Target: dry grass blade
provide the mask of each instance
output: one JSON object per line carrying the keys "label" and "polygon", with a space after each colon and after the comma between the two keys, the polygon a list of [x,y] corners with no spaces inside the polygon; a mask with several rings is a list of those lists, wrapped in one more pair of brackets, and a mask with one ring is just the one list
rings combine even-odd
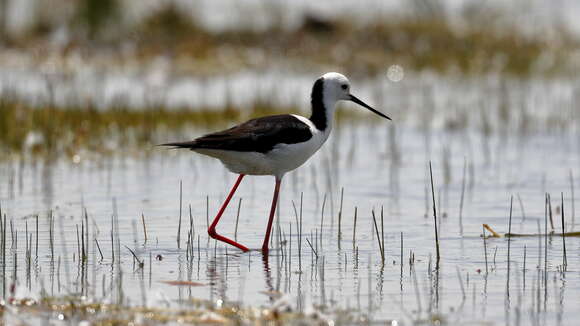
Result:
{"label": "dry grass blade", "polygon": [[491,233],[491,237],[499,238],[502,237],[499,233],[495,232],[488,224],[483,224],[483,227],[488,231]]}
{"label": "dry grass blade", "polygon": [[142,212],[141,218],[142,216],[142,221],[144,236],[144,242],[146,243],[148,239],[146,226],[144,214]]}
{"label": "dry grass blade", "polygon": [[[510,278],[511,248],[511,237],[507,237],[508,239],[507,263],[507,276],[506,287],[507,295],[509,298],[510,282]],[[509,217],[508,230],[508,234],[511,234],[512,221],[513,203],[513,194],[510,198],[510,206]]]}
{"label": "dry grass blade", "polygon": [[311,249],[315,255],[318,260],[318,256],[317,252],[312,245],[308,238],[306,238],[306,240]]}
{"label": "dry grass blade", "polygon": [[436,262],[437,266],[439,265],[440,257],[439,237],[438,236],[437,216],[436,207],[435,197],[434,186],[432,168],[431,160],[429,163],[429,166],[430,176],[432,195],[433,206],[434,226],[435,233],[436,249]]}
{"label": "dry grass blade", "polygon": [[179,220],[177,234],[177,245],[179,249],[180,247],[181,233],[182,213],[182,180],[180,180],[179,187]]}
{"label": "dry grass blade", "polygon": [[142,268],[144,266],[144,262],[140,260],[137,256],[134,251],[125,245],[125,248],[129,250],[134,258],[137,260],[139,268]]}
{"label": "dry grass blade", "polygon": [[377,240],[379,247],[381,258],[382,263],[384,264],[385,259],[384,255],[383,244],[381,243],[381,239],[378,228],[377,224],[374,210],[372,210],[372,214],[374,226],[375,231],[377,236]]}
{"label": "dry grass blade", "polygon": [[[564,204],[563,191],[561,194],[561,226],[562,234],[565,234],[565,213]],[[562,237],[563,243],[563,264],[564,270],[567,266],[567,256],[565,236]]]}

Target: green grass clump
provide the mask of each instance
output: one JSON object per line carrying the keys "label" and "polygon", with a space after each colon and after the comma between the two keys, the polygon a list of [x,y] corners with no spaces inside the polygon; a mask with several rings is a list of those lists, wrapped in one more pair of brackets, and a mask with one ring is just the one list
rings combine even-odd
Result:
{"label": "green grass clump", "polygon": [[[193,108],[167,109],[163,107],[151,107],[139,109],[132,109],[124,107],[116,107],[101,109],[89,106],[85,107],[64,107],[46,106],[36,107],[9,100],[0,100],[0,152],[15,155],[29,154],[35,156],[65,155],[72,157],[82,151],[99,154],[112,155],[116,153],[147,153],[160,143],[193,138],[209,132],[229,127],[255,117],[284,113],[301,113],[299,107],[284,107],[265,100],[257,100],[249,106],[236,109],[230,105],[220,108]],[[352,112],[338,111],[337,116],[337,124],[369,116]],[[3,155],[1,159],[10,159],[10,155]]]}
{"label": "green grass clump", "polygon": [[[283,52],[283,59],[300,66],[339,67],[346,72],[363,72],[368,75],[384,73],[390,64],[397,63],[408,69],[416,71],[431,70],[442,73],[455,72],[474,74],[497,72],[515,76],[526,76],[536,73],[549,73],[562,68],[572,52],[573,43],[553,42],[524,35],[515,28],[491,29],[487,24],[470,24],[460,31],[444,18],[439,16],[425,17],[392,17],[360,27],[352,23],[346,18],[331,20],[306,19],[302,25],[292,31],[276,28],[272,31],[255,31],[241,30],[212,33],[199,28],[190,33],[177,33],[178,37],[172,37],[172,47],[183,59],[194,58],[210,64],[227,67],[234,61],[241,67],[251,65],[252,59],[247,50],[260,50],[268,62],[276,62]],[[156,53],[150,49],[159,43],[148,41],[148,35],[156,34],[146,32],[140,46],[144,53]],[[222,63],[218,58],[223,49],[237,54]],[[546,53],[552,58],[551,63],[538,69],[538,62]]]}
{"label": "green grass clump", "polygon": [[[18,102],[5,101],[0,101],[0,149],[3,153],[51,154],[66,154],[71,156],[82,150],[104,154],[112,154],[120,148],[129,148],[137,145],[147,147],[166,140],[173,140],[177,137],[186,137],[182,134],[188,130],[198,128],[197,135],[215,129],[238,123],[241,119],[280,112],[284,109],[272,107],[266,103],[255,103],[253,107],[244,111],[249,113],[243,117],[241,112],[230,107],[220,109],[186,108],[168,110],[162,107],[144,108],[140,110],[120,107],[103,110],[92,107],[34,107]],[[285,110],[293,111],[292,107]]]}
{"label": "green grass clump", "polygon": [[[177,72],[206,75],[279,65],[310,71],[339,70],[350,74],[357,73],[367,75],[384,74],[390,65],[398,64],[410,71],[430,70],[442,73],[458,73],[468,74],[499,73],[520,77],[538,74],[567,73],[573,65],[578,40],[563,29],[554,28],[550,36],[525,34],[513,23],[509,13],[483,11],[462,17],[464,22],[461,26],[443,14],[393,14],[374,19],[368,23],[353,22],[351,17],[324,18],[312,15],[304,17],[302,23],[292,28],[284,27],[282,20],[276,20],[266,29],[252,29],[252,17],[235,29],[209,30],[199,23],[195,14],[187,13],[177,5],[171,4],[157,10],[136,24],[126,28],[120,27],[98,40],[99,29],[106,29],[104,10],[86,11],[92,14],[83,16],[93,37],[79,35],[74,42],[63,47],[58,54],[65,56],[89,49],[91,53],[118,54],[115,58],[107,57],[114,62],[126,62],[126,44],[131,44],[132,59],[145,62],[163,56],[171,59]],[[13,45],[31,49],[51,33],[51,26],[43,26],[42,31],[19,42],[14,41]],[[86,6],[93,8],[95,0],[85,0]],[[82,33],[73,27],[72,33]],[[272,16],[278,15],[274,10]]]}

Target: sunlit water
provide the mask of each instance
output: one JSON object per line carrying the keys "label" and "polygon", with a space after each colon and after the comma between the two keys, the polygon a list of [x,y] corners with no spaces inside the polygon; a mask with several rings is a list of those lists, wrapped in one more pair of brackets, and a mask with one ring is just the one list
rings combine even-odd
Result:
{"label": "sunlit water", "polygon": [[[5,286],[5,296],[11,296],[9,286],[14,283],[14,257],[17,261],[17,296],[39,296],[43,288],[47,295],[82,293],[99,300],[119,301],[117,262],[112,266],[111,235],[112,215],[118,215],[123,302],[153,306],[181,305],[177,299],[198,298],[268,307],[282,302],[265,294],[281,294],[291,309],[305,311],[350,308],[375,320],[415,321],[437,317],[451,323],[475,321],[521,324],[573,325],[580,316],[576,308],[580,302],[578,237],[567,237],[567,272],[562,273],[562,237],[547,238],[547,274],[544,274],[544,237],[511,238],[509,290],[507,265],[508,243],[506,238],[487,239],[487,278],[482,223],[487,223],[499,233],[507,233],[510,199],[513,195],[512,232],[530,234],[544,232],[544,193],[551,193],[554,227],[561,232],[560,195],[563,191],[567,231],[575,230],[572,207],[572,180],[578,186],[580,142],[572,130],[523,134],[507,131],[484,136],[480,131],[429,131],[382,121],[346,122],[336,125],[327,144],[304,167],[285,175],[270,255],[264,257],[258,250],[245,253],[208,239],[206,217],[211,221],[237,176],[226,171],[218,161],[186,151],[174,151],[151,147],[141,149],[150,155],[124,155],[122,147],[114,158],[92,160],[81,156],[80,164],[63,159],[2,163],[0,171],[0,200],[3,212],[18,232],[18,248],[13,250],[8,221]],[[239,199],[241,203],[237,240],[253,249],[261,246],[274,184],[273,177],[246,177],[217,228],[221,234],[233,237]],[[80,229],[83,210],[88,211],[90,244],[86,283],[81,282],[83,272],[78,263],[76,226]],[[432,161],[439,228],[441,263],[436,269],[434,227],[428,165]],[[380,234],[382,208],[386,258],[382,265],[371,212],[374,208]],[[55,266],[51,268],[48,213],[55,215]],[[190,205],[194,224],[193,259],[187,260],[186,248]],[[33,260],[29,278],[27,272],[25,232],[27,222]],[[204,284],[198,287],[176,287],[160,282],[172,280],[190,280]],[[300,251],[294,204],[299,212],[301,193],[303,221]],[[125,246],[132,248],[145,264],[140,270]],[[39,216],[38,255],[36,259],[35,216]],[[340,190],[344,189],[339,239]],[[177,238],[180,211],[182,216],[180,250]],[[148,241],[144,241],[141,214],[145,217]],[[353,234],[355,206],[358,212],[355,240]],[[101,260],[94,240],[95,236],[104,254]],[[193,137],[204,131],[192,130],[186,137]],[[182,182],[182,210],[180,206],[180,182]]]}

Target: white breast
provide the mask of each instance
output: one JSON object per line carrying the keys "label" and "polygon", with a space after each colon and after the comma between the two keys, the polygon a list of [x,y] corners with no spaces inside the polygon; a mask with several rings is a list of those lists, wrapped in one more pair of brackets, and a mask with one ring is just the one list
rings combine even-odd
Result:
{"label": "white breast", "polygon": [[310,120],[304,117],[296,115],[292,115],[309,126],[312,136],[308,141],[294,144],[279,144],[274,147],[274,149],[266,154],[272,162],[275,171],[274,175],[281,175],[297,168],[303,164],[315,153],[316,153],[328,138],[330,132],[329,128],[324,132],[317,129]]}

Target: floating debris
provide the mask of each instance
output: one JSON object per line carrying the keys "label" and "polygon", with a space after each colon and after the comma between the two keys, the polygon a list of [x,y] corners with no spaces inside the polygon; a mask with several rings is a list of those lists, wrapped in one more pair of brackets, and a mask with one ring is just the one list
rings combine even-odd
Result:
{"label": "floating debris", "polygon": [[162,283],[175,286],[205,286],[205,284],[197,282],[187,281],[159,281]]}

